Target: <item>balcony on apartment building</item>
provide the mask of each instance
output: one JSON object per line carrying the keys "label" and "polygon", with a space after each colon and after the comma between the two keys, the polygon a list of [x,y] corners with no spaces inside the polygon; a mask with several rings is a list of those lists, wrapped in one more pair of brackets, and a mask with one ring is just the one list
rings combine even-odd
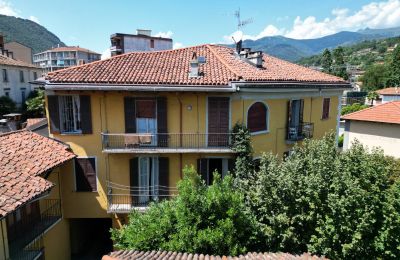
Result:
{"label": "balcony on apartment building", "polygon": [[123,133],[119,134],[111,133],[102,133],[102,137],[103,151],[107,153],[169,153],[173,152],[186,153],[202,153],[233,153],[231,146],[231,133],[149,133]]}
{"label": "balcony on apartment building", "polygon": [[45,199],[47,200],[35,201],[19,209],[15,212],[7,216],[7,227],[9,250],[11,259],[37,259],[43,254],[44,250],[42,236],[49,229],[61,219],[61,207],[60,200],[56,199]]}
{"label": "balcony on apartment building", "polygon": [[289,125],[287,128],[287,135],[286,140],[290,142],[293,142],[300,141],[307,138],[311,138],[313,137],[314,127],[314,123],[304,122],[299,124],[293,125]]}
{"label": "balcony on apartment building", "polygon": [[108,181],[107,186],[108,191],[107,194],[108,205],[107,212],[110,213],[130,213],[134,209],[141,211],[145,210],[151,202],[156,202],[174,197],[177,193],[176,187],[170,187],[158,185],[143,187],[136,187],[126,186]]}

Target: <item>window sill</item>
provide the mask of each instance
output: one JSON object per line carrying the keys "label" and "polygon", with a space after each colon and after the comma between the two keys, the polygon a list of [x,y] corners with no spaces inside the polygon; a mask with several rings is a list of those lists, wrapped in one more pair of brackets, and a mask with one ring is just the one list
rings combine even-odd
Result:
{"label": "window sill", "polygon": [[264,131],[259,131],[250,133],[251,136],[254,136],[264,134],[268,134],[269,132],[269,130],[262,130]]}
{"label": "window sill", "polygon": [[329,117],[327,118],[321,118],[321,121],[326,121],[332,118]]}
{"label": "window sill", "polygon": [[85,135],[81,132],[61,132],[60,135],[78,135],[76,136]]}

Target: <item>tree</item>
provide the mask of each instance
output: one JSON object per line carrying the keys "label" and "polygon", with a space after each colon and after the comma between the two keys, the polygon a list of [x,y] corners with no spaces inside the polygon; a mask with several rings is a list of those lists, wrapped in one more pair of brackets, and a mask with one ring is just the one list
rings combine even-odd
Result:
{"label": "tree", "polygon": [[330,51],[328,50],[330,49],[325,49],[322,55],[322,60],[321,60],[323,71],[323,72],[328,73],[332,73],[332,56]]}
{"label": "tree", "polygon": [[45,95],[43,90],[39,90],[37,91],[31,92],[31,94],[28,98],[26,102],[25,101],[27,113],[31,115],[29,116],[38,117],[43,117],[45,113],[45,104],[44,106],[45,100]]}
{"label": "tree", "polygon": [[362,105],[359,103],[354,103],[351,105],[342,107],[341,111],[341,115],[344,115],[358,111],[369,107],[368,105]]}
{"label": "tree", "polygon": [[122,249],[147,250],[165,250],[195,253],[227,255],[236,255],[257,249],[257,228],[256,223],[246,209],[242,195],[234,189],[232,176],[226,176],[222,181],[218,174],[214,174],[214,183],[208,187],[192,167],[184,169],[184,179],[178,183],[179,195],[173,200],[152,204],[145,213],[140,213],[135,211],[130,214],[129,223],[121,228],[112,230],[112,238],[117,248]]}
{"label": "tree", "polygon": [[377,64],[368,67],[361,79],[363,91],[375,91],[381,89],[385,87],[388,80],[389,75],[389,71],[387,66],[383,64]]}
{"label": "tree", "polygon": [[400,44],[398,44],[398,45],[394,50],[392,54],[392,57],[389,66],[390,75],[388,80],[387,85],[394,87],[396,86],[400,86]]}
{"label": "tree", "polygon": [[339,77],[341,77],[345,79],[348,79],[348,75],[346,72],[346,65],[344,59],[344,51],[343,47],[340,46],[333,50],[333,61],[334,59],[333,67],[333,71],[332,69],[333,74]]}
{"label": "tree", "polygon": [[10,98],[7,96],[0,96],[0,116],[2,116],[9,113],[14,112],[15,112],[16,106],[15,102]]}
{"label": "tree", "polygon": [[378,99],[379,97],[379,95],[374,91],[370,91],[367,96],[367,99],[371,101],[371,107],[373,104],[374,100]]}

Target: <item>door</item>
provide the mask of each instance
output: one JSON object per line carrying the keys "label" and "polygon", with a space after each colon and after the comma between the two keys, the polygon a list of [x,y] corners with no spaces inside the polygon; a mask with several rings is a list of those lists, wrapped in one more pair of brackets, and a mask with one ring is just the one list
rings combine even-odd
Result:
{"label": "door", "polygon": [[209,97],[208,100],[208,146],[224,147],[228,146],[229,136],[229,97]]}
{"label": "door", "polygon": [[150,167],[150,158],[148,157],[141,157],[139,160],[139,203],[142,204],[146,204],[149,200],[149,187]]}
{"label": "door", "polygon": [[303,114],[303,104],[304,104],[302,99],[298,100],[294,100],[290,101],[290,108],[289,106],[290,111],[289,116],[289,129],[288,127],[289,134],[289,138],[293,139],[297,139],[297,137],[301,136],[302,132]]}

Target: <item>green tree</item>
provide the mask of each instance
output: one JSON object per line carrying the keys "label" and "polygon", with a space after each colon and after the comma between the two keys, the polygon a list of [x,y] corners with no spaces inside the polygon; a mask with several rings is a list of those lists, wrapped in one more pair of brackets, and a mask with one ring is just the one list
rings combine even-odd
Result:
{"label": "green tree", "polygon": [[322,63],[323,72],[328,73],[332,73],[332,57],[331,53],[329,49],[325,49],[322,55],[321,63]]}
{"label": "green tree", "polygon": [[341,111],[341,115],[344,115],[358,111],[369,107],[368,105],[362,105],[359,103],[354,103],[351,105],[342,107]]}
{"label": "green tree", "polygon": [[340,46],[333,50],[333,58],[334,62],[333,65],[333,71],[332,69],[333,74],[339,77],[341,77],[345,79],[348,79],[348,75],[346,71],[346,65],[344,59],[344,51],[343,47]]}
{"label": "green tree", "polygon": [[389,75],[389,71],[387,66],[383,64],[377,64],[375,65],[369,66],[363,75],[361,79],[362,83],[362,87],[363,91],[373,91],[381,89],[385,87],[388,80]]}
{"label": "green tree", "polygon": [[16,108],[16,104],[15,103],[12,99],[7,96],[0,96],[0,116],[2,116],[9,113],[14,112],[15,112]]}
{"label": "green tree", "polygon": [[234,189],[232,176],[226,176],[222,181],[218,174],[214,174],[214,183],[209,187],[199,178],[193,167],[184,169],[184,179],[178,183],[179,195],[173,200],[152,204],[146,212],[140,213],[135,211],[130,214],[128,224],[119,229],[112,230],[112,238],[119,249],[148,250],[166,250],[195,253],[227,255],[236,255],[257,249],[257,224],[246,209],[242,195]]}
{"label": "green tree", "polygon": [[370,91],[367,96],[367,99],[371,101],[371,107],[373,104],[374,100],[378,99],[379,97],[379,95],[374,91]]}
{"label": "green tree", "polygon": [[393,87],[398,86],[400,86],[400,44],[398,44],[398,45],[394,50],[392,54],[391,61],[389,65],[389,67],[390,75],[387,83],[388,85]]}
{"label": "green tree", "polygon": [[45,113],[45,95],[43,90],[39,90],[37,91],[31,92],[31,95],[30,95],[25,103],[26,105],[26,109],[29,115],[35,117],[43,117]]}

